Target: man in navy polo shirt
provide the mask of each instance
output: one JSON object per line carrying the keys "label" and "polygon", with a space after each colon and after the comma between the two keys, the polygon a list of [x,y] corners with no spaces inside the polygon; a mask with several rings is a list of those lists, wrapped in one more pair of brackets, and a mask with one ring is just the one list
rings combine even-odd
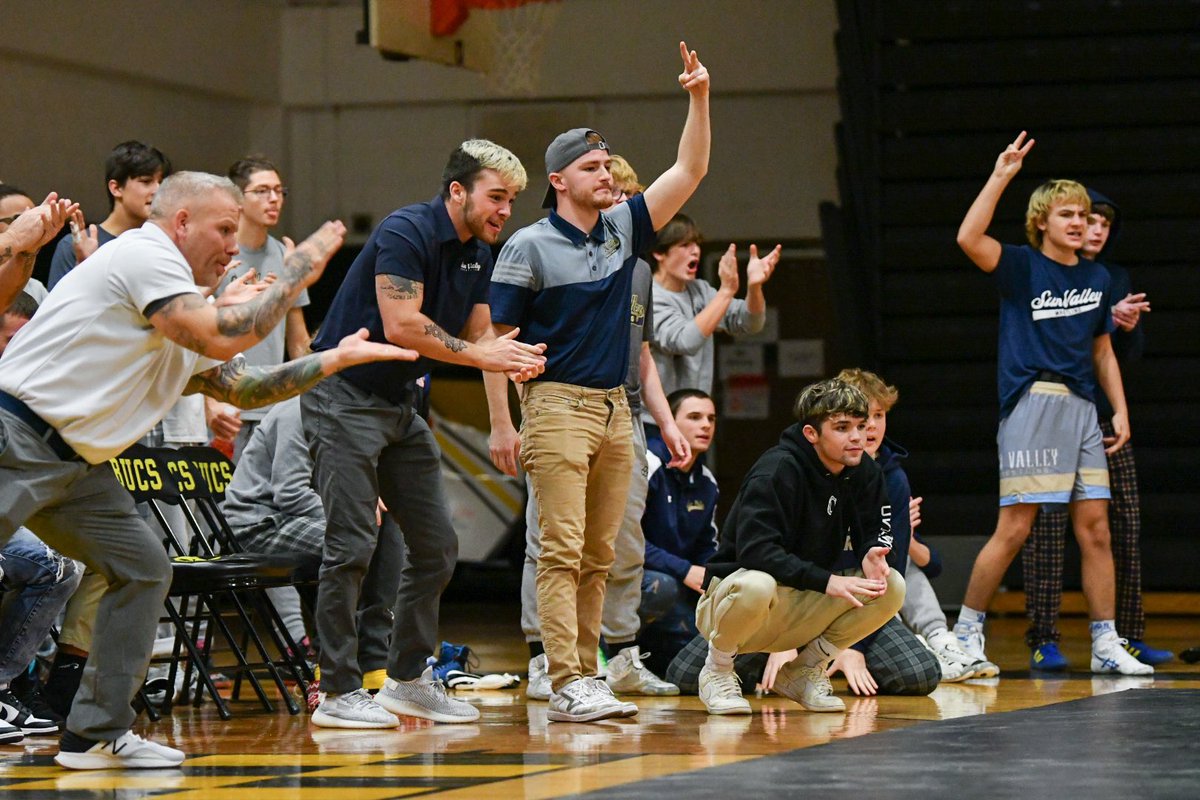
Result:
{"label": "man in navy polo shirt", "polygon": [[[373,342],[404,342],[423,356],[405,369],[353,369],[302,405],[303,426],[314,457],[316,487],[328,518],[315,621],[319,636],[322,700],[312,719],[319,727],[382,728],[399,726],[398,713],[443,722],[471,722],[480,716],[472,705],[448,698],[425,662],[437,646],[439,598],[456,564],[458,544],[441,478],[439,449],[429,428],[413,408],[414,382],[429,372],[431,359],[493,371],[518,381],[537,375],[543,367],[545,345],[517,342],[515,330],[500,338],[493,335],[487,297],[493,263],[490,249],[510,215],[514,199],[526,183],[526,171],[513,153],[487,140],[468,140],[454,150],[443,173],[441,194],[430,201],[393,211],[376,229],[346,275],[312,348],[319,351],[339,342],[338,331],[366,327]],[[364,690],[355,619],[360,595],[381,534],[375,518],[378,497],[402,529],[408,557],[399,583],[385,684],[374,699]]]}
{"label": "man in navy polo shirt", "polygon": [[[691,195],[707,171],[710,146],[708,73],[695,53],[679,43],[684,66],[678,80],[691,97],[676,163],[640,195],[613,207],[613,181],[607,143],[598,132],[580,127],[559,135],[546,150],[546,166],[550,185],[543,205],[552,209],[547,217],[517,232],[502,249],[492,281],[490,303],[498,336],[524,327],[521,341],[549,343],[544,375],[526,385],[522,400],[521,460],[530,477],[540,516],[541,544],[536,576],[538,613],[552,689],[548,719],[552,721],[585,721],[637,714],[637,706],[617,700],[605,683],[594,680],[606,575],[614,556],[614,541],[624,512],[634,459],[630,413],[623,386],[629,354],[631,279],[638,256]],[[505,390],[498,377],[485,375],[491,403]]]}

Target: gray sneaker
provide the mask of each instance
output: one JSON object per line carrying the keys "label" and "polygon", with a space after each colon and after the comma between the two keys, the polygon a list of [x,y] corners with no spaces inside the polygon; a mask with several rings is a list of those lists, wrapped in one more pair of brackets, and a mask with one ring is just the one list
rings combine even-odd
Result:
{"label": "gray sneaker", "polygon": [[615,693],[654,696],[676,696],[681,692],[677,686],[658,677],[642,663],[639,647],[635,645],[624,648],[608,662],[606,680],[607,684]]}
{"label": "gray sneaker", "polygon": [[477,721],[480,716],[479,710],[469,703],[448,697],[442,683],[433,677],[432,666],[428,666],[419,678],[407,681],[398,681],[387,678],[374,700],[385,709],[398,715],[414,716],[444,723],[467,723]]}
{"label": "gray sneaker", "polygon": [[549,700],[551,692],[551,682],[548,673],[547,656],[543,653],[531,659],[529,663],[528,678],[526,693],[528,698],[536,700]]}
{"label": "gray sneaker", "polygon": [[628,716],[628,704],[618,700],[604,684],[589,677],[577,679],[566,685],[558,692],[551,692],[547,720],[554,722],[588,722],[611,718]]}
{"label": "gray sneaker", "polygon": [[845,712],[845,703],[833,694],[832,685],[823,668],[818,666],[809,667],[801,665],[796,661],[792,661],[779,670],[773,687],[773,691],[800,704],[809,711],[820,712]]}
{"label": "gray sneaker", "polygon": [[699,687],[698,693],[709,714],[718,715],[730,715],[751,714],[752,710],[749,702],[742,694],[740,679],[732,668],[725,670],[717,670],[705,665],[700,672],[698,683]]}
{"label": "gray sneaker", "polygon": [[352,692],[334,695],[324,695],[312,717],[313,724],[321,727],[361,729],[394,728],[400,725],[399,719],[376,701],[365,689],[358,689]]}

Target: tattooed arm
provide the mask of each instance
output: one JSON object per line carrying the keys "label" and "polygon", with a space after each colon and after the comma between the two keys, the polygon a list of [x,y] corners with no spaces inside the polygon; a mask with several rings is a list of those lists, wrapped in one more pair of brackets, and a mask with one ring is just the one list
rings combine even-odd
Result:
{"label": "tattooed arm", "polygon": [[240,355],[227,362],[193,376],[183,394],[202,393],[244,409],[261,407],[302,393],[326,377],[353,365],[382,360],[414,360],[419,356],[415,351],[367,341],[368,331],[362,329],[342,340],[337,348],[309,355],[277,366],[264,368],[248,366]]}
{"label": "tattooed arm", "polygon": [[286,258],[275,282],[251,300],[237,305],[219,307],[209,304],[199,293],[180,295],[171,299],[150,316],[150,323],[165,336],[180,345],[210,357],[227,360],[258,343],[283,319],[301,291],[319,278],[329,258],[341,245],[346,229],[338,222],[327,222]]}
{"label": "tattooed arm", "polygon": [[495,337],[491,331],[490,308],[485,304],[474,305],[461,338],[446,331],[421,311],[423,283],[394,274],[377,274],[376,279],[377,299],[384,325],[384,333],[388,340],[398,345],[416,350],[423,356],[445,362],[476,367],[484,371],[520,374],[532,371],[533,376],[541,372],[545,361],[544,355],[545,345],[529,345],[516,340],[517,329],[504,337]]}

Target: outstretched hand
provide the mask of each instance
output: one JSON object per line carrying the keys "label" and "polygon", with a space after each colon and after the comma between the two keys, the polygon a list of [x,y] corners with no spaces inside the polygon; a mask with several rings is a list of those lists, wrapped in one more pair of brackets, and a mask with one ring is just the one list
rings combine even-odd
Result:
{"label": "outstretched hand", "polygon": [[1115,324],[1126,331],[1132,331],[1138,324],[1141,313],[1150,313],[1151,309],[1150,304],[1146,299],[1146,293],[1129,293],[1120,301],[1112,307],[1112,316]]}
{"label": "outstretched hand", "polygon": [[863,603],[854,595],[861,595],[871,598],[880,597],[886,590],[886,581],[864,577],[835,575],[830,576],[824,594],[834,597],[839,597],[848,601],[855,607],[862,607]]}
{"label": "outstretched hand", "polygon": [[707,70],[700,61],[695,50],[688,50],[686,42],[680,41],[680,52],[683,63],[683,71],[678,78],[680,85],[695,97],[707,97],[709,90],[709,75]]}
{"label": "outstretched hand", "polygon": [[862,562],[863,573],[866,578],[885,582],[891,571],[886,559],[891,547],[872,547],[865,555]]}
{"label": "outstretched hand", "polygon": [[480,344],[482,352],[479,365],[482,370],[505,373],[513,382],[520,383],[532,379],[544,371],[546,359],[543,354],[547,346],[543,343],[532,345],[517,340],[520,329],[514,328],[509,331]]}
{"label": "outstretched hand", "polygon": [[332,255],[340,248],[345,238],[346,228],[341,222],[336,220],[326,222],[292,251],[285,256],[285,267],[303,270],[298,280],[301,286],[308,287],[318,280]]}
{"label": "outstretched hand", "polygon": [[378,343],[369,341],[369,332],[363,327],[357,331],[343,338],[336,349],[338,361],[341,368],[377,361],[413,361],[419,358],[419,353],[413,349],[402,348],[389,344]]}
{"label": "outstretched hand", "polygon": [[1022,131],[1015,140],[998,156],[994,170],[994,176],[999,178],[1010,179],[1019,172],[1023,164],[1023,159],[1035,143],[1034,139],[1025,140],[1027,135],[1027,131]]}
{"label": "outstretched hand", "polygon": [[750,244],[750,259],[747,267],[748,285],[752,286],[764,284],[770,279],[781,257],[782,246],[778,244],[766,256],[759,258],[756,244]]}

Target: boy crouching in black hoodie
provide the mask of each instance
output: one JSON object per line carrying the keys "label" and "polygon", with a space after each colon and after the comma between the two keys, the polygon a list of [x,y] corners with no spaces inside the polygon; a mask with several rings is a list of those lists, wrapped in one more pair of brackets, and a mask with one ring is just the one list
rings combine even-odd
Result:
{"label": "boy crouching in black hoodie", "polygon": [[[699,679],[699,694],[710,714],[750,714],[732,666],[738,652],[773,652],[801,647],[799,657],[780,670],[773,690],[813,711],[845,711],[844,703],[834,695],[825,670],[840,651],[883,626],[899,610],[904,598],[904,579],[885,562],[892,543],[890,504],[881,468],[862,454],[868,402],[860,390],[834,378],[808,386],[798,397],[794,413],[799,422],[784,430],[779,443],[759,458],[746,477],[723,526],[718,550],[706,567],[705,592],[697,607],[697,628],[709,643],[708,655]],[[846,576],[830,572],[848,537],[863,567],[859,574]]]}

